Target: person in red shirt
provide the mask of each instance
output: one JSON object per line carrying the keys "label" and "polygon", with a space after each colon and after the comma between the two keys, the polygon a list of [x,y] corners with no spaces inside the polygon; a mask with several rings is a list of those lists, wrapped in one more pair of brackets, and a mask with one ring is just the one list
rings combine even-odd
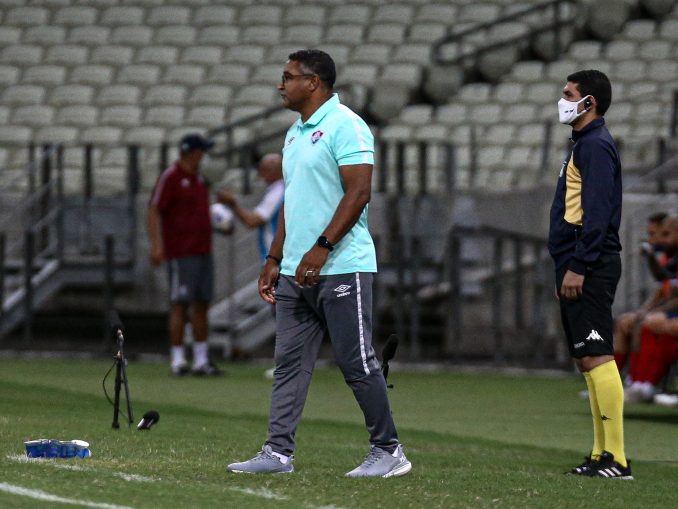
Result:
{"label": "person in red shirt", "polygon": [[[169,333],[171,345],[171,371],[176,377],[190,373],[197,375],[222,375],[222,371],[209,362],[207,345],[208,327],[207,311],[213,296],[213,263],[211,251],[211,241],[212,229],[209,208],[209,189],[199,171],[204,154],[212,148],[214,143],[199,134],[192,133],[182,137],[179,146],[180,158],[167,168],[158,179],[152,194],[148,217],[148,229],[151,248],[151,261],[155,266],[167,261],[171,305],[169,321]],[[189,309],[193,338],[193,368],[189,371],[184,352],[184,329]]]}

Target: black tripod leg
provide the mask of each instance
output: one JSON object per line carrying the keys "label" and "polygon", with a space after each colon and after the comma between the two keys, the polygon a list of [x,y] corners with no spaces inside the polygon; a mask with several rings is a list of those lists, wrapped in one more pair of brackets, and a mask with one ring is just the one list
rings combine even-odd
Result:
{"label": "black tripod leg", "polygon": [[119,352],[116,358],[116,373],[115,380],[114,399],[113,420],[112,424],[112,428],[117,429],[120,427],[119,422],[119,411],[120,397],[122,362],[121,357]]}
{"label": "black tripod leg", "polygon": [[132,424],[134,419],[132,409],[129,393],[128,382],[126,371],[124,356],[121,360],[122,382],[124,385],[127,408],[128,425]]}

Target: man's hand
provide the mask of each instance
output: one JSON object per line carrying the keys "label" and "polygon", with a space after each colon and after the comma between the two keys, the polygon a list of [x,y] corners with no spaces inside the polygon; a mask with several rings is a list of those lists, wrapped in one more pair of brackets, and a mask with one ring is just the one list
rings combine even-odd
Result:
{"label": "man's hand", "polygon": [[656,334],[664,334],[668,333],[667,327],[668,323],[668,319],[666,314],[662,312],[651,312],[646,315],[642,323],[642,325],[648,328],[652,332]]}
{"label": "man's hand", "polygon": [[150,255],[151,263],[156,266],[161,265],[164,259],[164,254],[163,250],[161,246],[152,246]]}
{"label": "man's hand", "polygon": [[222,189],[217,192],[217,198],[219,202],[231,207],[235,206],[236,201],[234,194],[229,191],[225,189]]}
{"label": "man's hand", "polygon": [[296,270],[295,277],[296,284],[301,287],[307,286],[311,287],[316,285],[319,281],[320,271],[326,262],[329,254],[328,249],[315,245],[302,257],[302,258]]}
{"label": "man's hand", "polygon": [[266,261],[261,271],[258,282],[258,289],[260,297],[265,301],[271,304],[276,304],[275,291],[275,286],[278,280],[280,271],[279,267],[275,261],[267,258]]}
{"label": "man's hand", "polygon": [[560,290],[560,296],[568,300],[576,300],[580,298],[583,292],[584,276],[568,270],[563,279]]}

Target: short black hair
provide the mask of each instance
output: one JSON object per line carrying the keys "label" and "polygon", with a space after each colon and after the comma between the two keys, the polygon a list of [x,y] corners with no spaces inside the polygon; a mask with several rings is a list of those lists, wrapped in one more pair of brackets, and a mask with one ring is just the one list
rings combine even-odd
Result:
{"label": "short black hair", "polygon": [[304,49],[289,54],[288,59],[302,64],[311,72],[318,75],[320,79],[327,85],[329,89],[332,89],[336,80],[336,68],[333,59],[326,53],[320,50],[314,49]]}
{"label": "short black hair", "polygon": [[577,87],[582,97],[590,95],[596,98],[596,112],[602,116],[606,113],[611,103],[612,95],[611,84],[608,78],[603,72],[596,70],[581,70],[569,75],[567,81],[577,84]]}
{"label": "short black hair", "polygon": [[660,224],[668,217],[668,213],[664,212],[659,212],[651,214],[647,219],[647,222],[651,223]]}

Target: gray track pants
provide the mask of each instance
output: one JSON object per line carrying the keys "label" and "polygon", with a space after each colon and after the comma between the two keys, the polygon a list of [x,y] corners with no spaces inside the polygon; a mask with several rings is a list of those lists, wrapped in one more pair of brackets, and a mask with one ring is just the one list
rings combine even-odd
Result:
{"label": "gray track pants", "polygon": [[325,333],[330,335],[337,363],[363,412],[371,444],[393,452],[398,443],[397,434],[391,413],[384,379],[372,345],[372,273],[352,273],[339,275],[321,276],[319,284],[311,288],[299,288],[291,276],[281,276],[276,291],[276,331],[274,380],[271,400],[267,443],[278,453],[291,455],[295,447],[295,434],[305,402],[315,362]]}

